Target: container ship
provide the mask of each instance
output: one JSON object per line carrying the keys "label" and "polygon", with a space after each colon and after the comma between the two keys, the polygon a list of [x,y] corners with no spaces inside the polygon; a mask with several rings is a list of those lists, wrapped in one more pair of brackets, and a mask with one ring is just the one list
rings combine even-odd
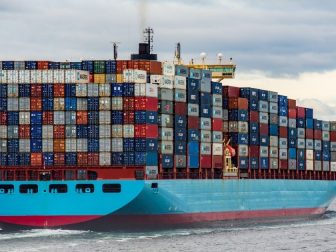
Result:
{"label": "container ship", "polygon": [[1,61],[0,70],[0,227],[36,228],[83,227],[93,229],[98,227],[127,228],[164,227],[202,223],[213,221],[257,218],[261,220],[272,218],[315,216],[323,214],[336,194],[336,122],[323,121],[316,118],[312,109],[298,106],[294,100],[275,92],[248,87],[244,88],[223,85],[218,79],[233,78],[236,66],[232,64],[202,65],[185,65],[158,61],[156,54],[151,54],[150,43],[140,43],[138,54],[133,54],[129,60],[87,60],[79,62],[27,61]]}

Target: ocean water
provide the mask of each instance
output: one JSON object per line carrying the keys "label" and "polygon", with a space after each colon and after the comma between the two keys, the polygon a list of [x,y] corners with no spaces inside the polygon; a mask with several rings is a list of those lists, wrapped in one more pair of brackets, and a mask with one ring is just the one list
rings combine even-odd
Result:
{"label": "ocean water", "polygon": [[26,230],[11,232],[0,230],[0,252],[21,251],[33,252],[38,251],[58,252],[71,251],[85,252],[112,251],[188,251],[203,251],[279,251],[336,251],[336,200],[324,216],[310,220],[299,220],[294,221],[263,223],[250,223],[242,225],[238,225],[234,222],[228,225],[222,225],[218,223],[212,227],[183,229],[137,233],[124,233],[100,232],[73,230],[54,230],[44,229]]}

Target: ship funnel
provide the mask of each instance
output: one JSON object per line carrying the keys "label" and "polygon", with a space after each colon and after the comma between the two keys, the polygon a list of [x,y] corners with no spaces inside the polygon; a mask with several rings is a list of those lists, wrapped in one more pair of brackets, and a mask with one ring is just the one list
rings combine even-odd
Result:
{"label": "ship funnel", "polygon": [[157,60],[157,54],[153,54],[151,53],[153,49],[153,33],[154,33],[152,28],[149,27],[144,30],[144,41],[143,43],[139,43],[139,50],[138,54],[131,54],[131,60]]}

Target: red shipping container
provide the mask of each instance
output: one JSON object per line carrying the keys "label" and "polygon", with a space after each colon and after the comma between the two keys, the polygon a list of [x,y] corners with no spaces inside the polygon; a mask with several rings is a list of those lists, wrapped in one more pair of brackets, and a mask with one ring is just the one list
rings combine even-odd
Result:
{"label": "red shipping container", "polygon": [[212,120],[212,130],[215,131],[223,131],[223,123],[222,119],[215,118],[213,119]]}
{"label": "red shipping container", "polygon": [[64,84],[54,84],[54,97],[64,97],[65,95],[65,88]]}
{"label": "red shipping container", "polygon": [[[136,62],[132,60],[128,60],[126,61],[127,63],[127,69],[138,69],[138,63],[137,62],[135,63]],[[135,68],[136,65],[137,68]]]}
{"label": "red shipping container", "polygon": [[215,168],[223,168],[223,156],[212,156],[212,167]]}
{"label": "red shipping container", "polygon": [[31,153],[31,165],[34,166],[41,166],[42,164],[42,153]]}
{"label": "red shipping container", "polygon": [[126,60],[118,60],[117,63],[117,72],[118,74],[122,74],[125,69],[127,69],[128,63],[127,65],[128,61]]}
{"label": "red shipping container", "polygon": [[135,109],[134,101],[134,97],[124,97],[123,100],[123,109],[124,111],[128,111],[131,110],[131,111]]}
{"label": "red shipping container", "polygon": [[153,111],[157,111],[158,109],[158,98],[148,97],[135,97],[134,104],[135,102],[135,110],[142,110]]}
{"label": "red shipping container", "polygon": [[161,75],[162,73],[162,63],[158,61],[150,61],[150,67],[149,72],[150,74]]}
{"label": "red shipping container", "polygon": [[65,126],[63,125],[55,125],[53,131],[53,135],[54,139],[61,139],[65,138]]}
{"label": "red shipping container", "polygon": [[41,97],[42,95],[42,85],[40,84],[31,84],[31,97]]}
{"label": "red shipping container", "polygon": [[304,120],[305,116],[305,112],[306,108],[302,107],[296,107],[297,113],[297,118],[303,118]]}
{"label": "red shipping container", "polygon": [[314,130],[314,139],[317,140],[322,140],[322,130]]}
{"label": "red shipping container", "polygon": [[190,129],[198,129],[199,127],[200,120],[199,117],[195,116],[188,116],[188,123],[187,127]]}
{"label": "red shipping container", "polygon": [[259,146],[250,146],[249,149],[249,156],[252,157],[259,157]]}
{"label": "red shipping container", "polygon": [[77,153],[77,164],[81,166],[85,166],[88,165],[88,154],[86,153]]}
{"label": "red shipping container", "polygon": [[305,132],[306,138],[309,139],[314,139],[314,130],[312,129],[306,129]]}
{"label": "red shipping container", "polygon": [[30,137],[30,125],[19,125],[19,129],[18,132],[19,138],[25,139],[29,139]]}
{"label": "red shipping container", "polygon": [[134,124],[134,112],[132,111],[125,111],[123,114],[123,120],[124,124]]}
{"label": "red shipping container", "polygon": [[291,109],[296,109],[296,100],[290,99],[288,99],[288,108]]}
{"label": "red shipping container", "polygon": [[157,112],[158,110],[158,98],[148,97],[146,97],[146,105],[145,110],[149,111],[153,111]]}
{"label": "red shipping container", "polygon": [[41,70],[49,69],[49,62],[47,61],[38,61],[37,63],[37,67],[40,71]]}
{"label": "red shipping container", "polygon": [[330,131],[330,141],[336,141],[336,131]]}
{"label": "red shipping container", "polygon": [[259,122],[259,112],[257,111],[251,111],[249,112],[250,116],[249,114],[250,122]]}
{"label": "red shipping container", "polygon": [[200,167],[203,168],[211,168],[212,162],[212,156],[210,155],[201,155],[200,158]]}
{"label": "red shipping container", "polygon": [[82,125],[88,124],[88,115],[87,111],[77,111],[76,116],[76,120],[77,124]]}
{"label": "red shipping container", "polygon": [[249,106],[248,105],[248,100],[246,98],[242,98],[230,97],[228,100],[228,108],[231,109],[237,109],[248,110]]}
{"label": "red shipping container", "polygon": [[283,138],[287,138],[288,136],[288,128],[286,127],[280,126],[279,129],[279,137]]}
{"label": "red shipping container", "polygon": [[87,165],[90,166],[95,166],[99,165],[99,154],[97,153],[88,153],[88,161]]}
{"label": "red shipping container", "polygon": [[223,94],[224,98],[229,97],[239,97],[240,93],[240,89],[239,87],[227,86],[223,86]]}
{"label": "red shipping container", "polygon": [[49,111],[46,111],[44,112],[43,113],[42,119],[43,121],[42,123],[45,125],[53,125],[53,112]]}
{"label": "red shipping container", "polygon": [[55,166],[64,165],[65,163],[65,154],[63,153],[54,153],[54,164]]}
{"label": "red shipping container", "polygon": [[259,126],[259,131],[261,135],[268,135],[269,131],[269,126],[268,124],[260,123]]}
{"label": "red shipping container", "polygon": [[7,125],[7,112],[0,112],[0,125]]}
{"label": "red shipping container", "polygon": [[42,99],[40,98],[30,98],[31,102],[30,100],[30,109],[33,111],[41,111],[42,109]]}
{"label": "red shipping container", "polygon": [[94,74],[89,74],[89,82],[92,83],[94,82]]}
{"label": "red shipping container", "polygon": [[145,124],[141,125],[135,125],[134,133],[136,138],[158,138],[158,126],[156,125],[148,125]]}
{"label": "red shipping container", "polygon": [[283,170],[287,170],[288,168],[288,161],[286,160],[279,160],[279,168]]}
{"label": "red shipping container", "polygon": [[296,109],[291,108],[289,109],[288,110],[288,117],[292,119],[296,119],[297,115],[297,113]]}
{"label": "red shipping container", "polygon": [[183,102],[175,102],[175,106],[174,111],[176,115],[186,115],[187,113],[187,104]]}

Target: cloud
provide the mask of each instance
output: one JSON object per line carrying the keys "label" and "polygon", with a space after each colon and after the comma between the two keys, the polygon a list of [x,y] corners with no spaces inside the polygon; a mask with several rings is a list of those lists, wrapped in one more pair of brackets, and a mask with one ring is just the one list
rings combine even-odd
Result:
{"label": "cloud", "polygon": [[311,108],[315,109],[314,110],[314,118],[317,118],[321,120],[333,121],[336,120],[336,106],[331,106],[325,103],[320,100],[316,99],[304,99],[300,100],[300,98],[297,102],[298,105],[301,106]]}
{"label": "cloud", "polygon": [[[215,61],[217,52],[222,52],[226,58],[233,57],[242,71],[262,71],[269,76],[296,76],[305,71],[322,72],[328,70],[336,69],[336,55],[335,34],[336,18],[334,11],[336,3],[330,0],[320,1],[315,0],[249,1],[245,0],[177,1],[160,0],[160,1],[147,0],[146,16],[147,24],[153,27],[155,32],[154,49],[161,60],[172,59],[176,42],[182,42],[182,55],[185,61],[198,57],[201,51],[207,52],[209,61]],[[45,59],[58,60],[88,58],[111,58],[113,49],[109,41],[120,41],[119,54],[121,58],[129,58],[130,53],[135,52],[140,36],[140,5],[138,0],[119,1],[115,0],[52,0],[48,1],[40,0],[21,1],[17,0],[2,0],[0,4],[0,26],[2,33],[0,44],[3,59]]]}

